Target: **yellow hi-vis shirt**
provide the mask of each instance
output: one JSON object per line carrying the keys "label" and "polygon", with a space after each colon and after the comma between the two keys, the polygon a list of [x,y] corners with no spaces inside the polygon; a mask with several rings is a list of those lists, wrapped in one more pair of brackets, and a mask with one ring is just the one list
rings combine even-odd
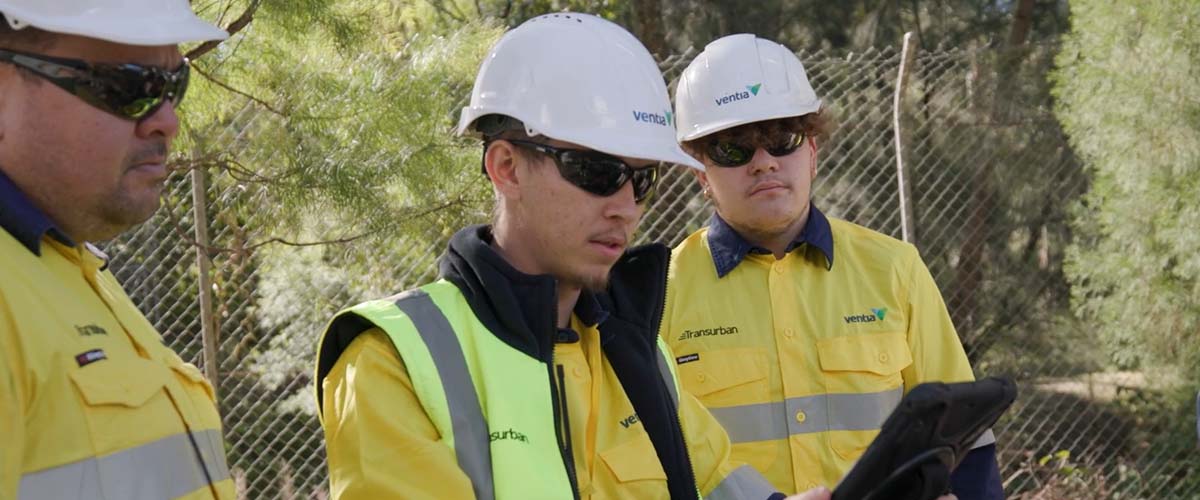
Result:
{"label": "yellow hi-vis shirt", "polygon": [[0,228],[0,499],[89,499],[138,500],[235,498],[234,485],[225,464],[225,452],[212,388],[197,369],[162,344],[159,334],[135,307],[94,249],[68,245],[47,235],[21,242],[9,231]]}
{"label": "yellow hi-vis shirt", "polygon": [[802,239],[808,239],[777,261],[772,254],[755,252],[716,215],[710,225],[686,238],[673,251],[662,334],[674,353],[681,385],[707,406],[728,431],[733,445],[732,459],[753,465],[777,488],[791,493],[822,485],[833,488],[877,434],[881,424],[907,390],[925,381],[969,381],[974,377],[936,285],[913,246],[842,220],[827,219],[814,208]]}
{"label": "yellow hi-vis shirt", "polygon": [[[409,372],[384,331],[375,327],[358,335],[342,353],[324,381],[323,411],[332,499],[415,498],[474,498],[471,481],[459,466],[453,448],[446,446],[415,394]],[[598,329],[585,326],[573,315],[572,330],[579,333],[579,341],[555,344],[555,364],[562,367],[568,411],[571,445],[581,499],[668,499],[666,477],[648,434],[641,425],[611,366],[602,353]],[[679,414],[696,480],[705,496],[742,464],[729,462],[729,444],[721,427],[695,398],[681,392]]]}

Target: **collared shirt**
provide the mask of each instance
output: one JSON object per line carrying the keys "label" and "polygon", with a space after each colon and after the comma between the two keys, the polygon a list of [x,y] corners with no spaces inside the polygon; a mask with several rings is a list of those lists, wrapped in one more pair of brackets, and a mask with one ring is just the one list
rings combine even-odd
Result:
{"label": "collared shirt", "polygon": [[234,499],[235,491],[227,466],[213,390],[195,366],[184,362],[161,342],[161,336],[135,307],[106,266],[105,257],[91,246],[73,244],[9,179],[0,173],[0,336],[0,450],[0,498]]}
{"label": "collared shirt", "polygon": [[[972,381],[973,374],[936,285],[913,246],[848,222],[827,218],[813,206],[805,227],[782,258],[751,245],[717,215],[709,226],[691,235],[673,250],[666,305],[661,333],[675,354],[681,384],[707,406],[728,431],[733,445],[733,460],[750,463],[783,492],[798,492],[820,485],[834,487],[877,434],[881,424],[907,390],[924,381]],[[833,266],[835,240],[837,244],[837,266]]]}
{"label": "collared shirt", "polygon": [[[718,277],[723,277],[730,273],[748,254],[772,254],[769,250],[754,245],[747,241],[714,211],[708,225],[708,245],[711,250],[713,263]],[[797,237],[785,248],[785,254],[808,244],[821,252],[825,258],[826,269],[831,269],[833,264],[833,237],[828,219],[820,210],[810,204],[810,210],[806,224]]]}
{"label": "collared shirt", "polygon": [[[573,320],[579,327],[557,328],[555,343],[573,343],[579,341],[581,328],[595,329],[608,318],[610,313],[603,307],[593,294],[585,290],[581,293],[573,311]],[[600,345],[604,345],[606,340],[602,333]]]}
{"label": "collared shirt", "polygon": [[4,172],[0,170],[0,227],[36,255],[41,255],[41,241],[43,236],[48,235],[69,247],[75,246],[74,242],[64,233],[41,211],[32,202]]}

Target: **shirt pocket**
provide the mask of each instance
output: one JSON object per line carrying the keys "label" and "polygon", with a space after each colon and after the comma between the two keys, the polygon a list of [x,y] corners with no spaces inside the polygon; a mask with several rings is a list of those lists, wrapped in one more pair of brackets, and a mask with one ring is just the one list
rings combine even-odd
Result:
{"label": "shirt pocket", "polygon": [[95,453],[102,454],[126,448],[148,436],[162,436],[173,433],[169,426],[179,427],[178,418],[162,418],[167,415],[174,417],[170,404],[162,394],[168,375],[164,366],[135,356],[101,360],[69,373],[69,377],[80,394],[82,412],[92,438]]}
{"label": "shirt pocket", "polygon": [[[768,361],[766,351],[760,348],[738,348],[700,352],[698,359],[678,366],[678,372],[685,388],[713,413],[714,418],[725,428],[731,443],[731,460],[748,464],[759,470],[765,470],[776,462],[779,449],[778,439],[786,437],[786,426],[776,429],[770,414],[755,410],[756,406],[769,405]],[[775,439],[761,439],[763,429]]]}
{"label": "shirt pocket", "polygon": [[903,333],[881,333],[828,338],[817,340],[818,355],[827,393],[865,393],[885,391],[902,386],[901,370],[912,364],[912,356]]}
{"label": "shirt pocket", "polygon": [[[912,357],[904,333],[880,333],[837,337],[818,340],[817,347],[821,370],[827,393],[831,395],[830,404],[833,405],[833,398],[864,398],[850,406],[839,405],[830,407],[829,421],[832,427],[846,429],[829,431],[829,444],[845,468],[859,458],[876,435],[881,424],[891,412],[903,386],[901,371],[912,363]],[[857,409],[852,416],[838,413],[851,407]],[[854,419],[853,425],[847,425],[842,419]]]}
{"label": "shirt pocket", "polygon": [[768,397],[767,360],[765,350],[757,348],[736,348],[699,352],[695,360],[678,365],[678,373],[684,388],[698,399],[707,407],[723,407],[764,403]]}
{"label": "shirt pocket", "polygon": [[596,493],[598,498],[668,498],[669,494],[666,484],[666,476],[655,449],[647,434],[640,431],[637,436],[623,443],[601,452],[600,457],[616,480],[609,483],[613,488],[601,487]]}

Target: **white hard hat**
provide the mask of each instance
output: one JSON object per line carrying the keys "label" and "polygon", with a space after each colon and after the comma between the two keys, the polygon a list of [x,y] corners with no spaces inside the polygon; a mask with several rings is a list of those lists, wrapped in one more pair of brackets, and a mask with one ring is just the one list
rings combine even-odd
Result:
{"label": "white hard hat", "polygon": [[192,11],[188,0],[0,0],[0,10],[12,28],[18,30],[30,26],[49,32],[77,35],[131,45],[153,46],[178,44],[185,42],[226,39],[229,33],[197,17]]}
{"label": "white hard hat", "polygon": [[702,170],[704,166],[684,152],[675,141],[674,118],[667,89],[659,68],[645,47],[624,28],[596,16],[572,13],[557,13],[533,18],[505,34],[493,47],[482,63],[472,91],[470,104],[462,110],[457,134],[474,132],[473,125],[481,117],[494,114],[505,115],[521,121],[530,135],[541,135],[617,156],[682,164]]}
{"label": "white hard hat", "polygon": [[676,90],[678,141],[689,141],[744,124],[774,119],[805,115],[820,110],[820,102],[808,80],[804,67],[794,53],[780,44],[748,34],[737,34],[723,37],[710,43],[687,67],[680,78]]}

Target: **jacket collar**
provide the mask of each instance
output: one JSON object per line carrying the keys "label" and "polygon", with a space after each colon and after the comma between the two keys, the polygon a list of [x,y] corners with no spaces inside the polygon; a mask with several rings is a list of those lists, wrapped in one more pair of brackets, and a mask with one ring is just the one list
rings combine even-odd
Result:
{"label": "jacket collar", "polygon": [[33,203],[6,174],[0,171],[0,228],[4,229],[33,253],[40,256],[41,244],[42,237],[47,234],[66,245],[74,247],[75,243],[42,212]]}
{"label": "jacket collar", "polygon": [[[744,238],[714,211],[709,223],[707,239],[718,277],[724,277],[741,263],[749,253],[768,254],[768,250],[753,245]],[[810,210],[806,224],[797,237],[786,247],[785,252],[789,253],[802,245],[807,244],[820,250],[826,259],[826,268],[831,270],[833,263],[833,240],[831,228],[828,219],[815,205],[810,204]]]}
{"label": "jacket collar", "polygon": [[[556,279],[548,275],[529,275],[516,270],[490,245],[494,242],[490,226],[476,225],[462,229],[452,237],[447,250],[439,259],[439,274],[457,286],[466,298],[477,318],[499,338],[510,346],[538,359],[548,360],[552,354],[557,321]],[[606,327],[619,306],[624,321],[653,326],[648,335],[655,335],[654,301],[639,307],[631,307],[641,300],[635,298],[665,293],[666,259],[669,250],[659,245],[629,249],[610,272],[610,285],[608,291],[596,293],[583,290],[574,308],[575,315],[586,325],[599,327],[603,344],[612,330]],[[645,273],[657,266],[661,266],[662,283],[649,287],[650,282],[658,279]],[[658,247],[658,259],[650,258],[650,247]],[[657,313],[661,316],[661,297]]]}
{"label": "jacket collar", "polygon": [[[663,361],[657,352],[656,341],[664,307],[669,249],[660,243],[628,249],[611,270],[608,289],[597,293],[582,292],[573,312],[585,323],[596,322],[604,354],[647,432],[666,475],[672,498],[694,497],[697,486],[670,389],[662,378]],[[453,236],[448,249],[439,262],[440,274],[460,289],[478,319],[495,335],[509,345],[544,362],[551,361],[555,332],[556,301],[555,280],[549,276],[531,276],[515,270],[491,247],[492,235],[488,226],[470,226]]]}

